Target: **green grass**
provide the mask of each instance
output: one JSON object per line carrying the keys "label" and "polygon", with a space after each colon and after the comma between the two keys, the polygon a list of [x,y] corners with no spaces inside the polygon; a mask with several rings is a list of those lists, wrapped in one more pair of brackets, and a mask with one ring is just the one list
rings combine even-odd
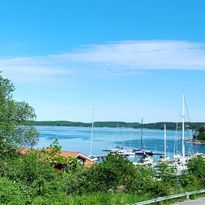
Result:
{"label": "green grass", "polygon": [[73,195],[69,196],[68,200],[68,204],[71,205],[123,205],[130,204],[130,205],[137,202],[147,200],[152,198],[152,196],[148,195],[138,196],[132,193],[111,192],[106,192],[108,193],[102,192],[104,193],[91,193],[79,196],[80,195]]}

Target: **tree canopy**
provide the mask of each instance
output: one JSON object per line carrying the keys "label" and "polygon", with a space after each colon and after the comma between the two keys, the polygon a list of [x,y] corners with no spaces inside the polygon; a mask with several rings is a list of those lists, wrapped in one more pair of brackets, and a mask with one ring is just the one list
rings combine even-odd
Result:
{"label": "tree canopy", "polygon": [[198,128],[195,130],[195,133],[193,137],[194,140],[205,141],[205,130],[204,126],[202,126]]}
{"label": "tree canopy", "polygon": [[4,78],[0,74],[0,154],[10,153],[12,149],[13,150],[20,147],[31,147],[35,145],[38,139],[38,133],[36,129],[32,125],[32,121],[34,121],[36,117],[34,110],[29,104],[23,101],[19,102],[13,99],[13,93],[15,89],[13,84],[9,79]]}

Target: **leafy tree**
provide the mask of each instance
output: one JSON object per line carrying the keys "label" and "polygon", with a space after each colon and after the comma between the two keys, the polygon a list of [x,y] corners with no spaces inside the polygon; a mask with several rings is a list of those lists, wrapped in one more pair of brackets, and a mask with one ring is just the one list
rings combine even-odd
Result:
{"label": "leafy tree", "polygon": [[61,153],[62,148],[59,143],[57,139],[55,139],[48,147],[40,149],[38,152],[40,158],[44,160],[48,161],[52,164],[60,163],[62,164],[66,163],[66,158],[62,156],[59,155],[60,151]]}
{"label": "leafy tree", "polygon": [[194,130],[193,139],[196,140],[200,140],[204,141],[205,139],[205,130],[204,126],[204,125],[197,128]]}
{"label": "leafy tree", "polygon": [[197,139],[200,140],[205,140],[205,131],[202,131],[204,132],[200,132],[197,136]]}
{"label": "leafy tree", "polygon": [[34,109],[25,102],[18,102],[13,99],[13,93],[15,89],[13,84],[9,80],[4,78],[0,75],[0,155],[10,154],[13,149],[20,147],[30,147],[34,146],[38,139],[38,133],[34,127],[33,127],[31,121],[35,120],[36,116],[34,112]]}
{"label": "leafy tree", "polygon": [[205,128],[203,126],[199,128],[198,131],[200,133],[205,132]]}
{"label": "leafy tree", "polygon": [[70,157],[65,157],[60,154],[62,148],[59,143],[57,139],[56,139],[46,148],[41,149],[37,151],[36,151],[38,155],[40,160],[43,160],[50,163],[55,168],[59,170],[69,172],[74,171],[80,166],[81,166],[77,159],[78,158]]}

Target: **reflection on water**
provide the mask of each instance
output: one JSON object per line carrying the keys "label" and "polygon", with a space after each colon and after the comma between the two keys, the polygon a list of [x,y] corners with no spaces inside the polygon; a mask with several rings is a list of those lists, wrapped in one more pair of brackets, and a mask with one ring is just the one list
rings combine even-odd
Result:
{"label": "reflection on water", "polygon": [[[40,133],[40,139],[37,147],[44,147],[48,146],[57,138],[64,151],[65,150],[72,151],[79,151],[86,154],[90,154],[90,144],[91,128],[85,127],[54,127],[50,126],[40,127],[36,127]],[[140,148],[140,129],[124,128],[94,128],[93,145],[93,155],[99,155],[104,154],[102,150],[110,148],[116,146],[122,146],[128,149],[136,148]],[[164,148],[164,144],[163,137],[164,135],[163,130],[154,130],[144,129],[143,138],[143,144],[144,148],[154,151],[163,152]],[[181,144],[180,137],[181,133],[179,130],[177,138],[175,131],[171,131],[167,130],[167,151],[169,156],[172,157],[174,152],[181,152]],[[201,152],[205,153],[205,145],[194,145],[186,143],[186,154]],[[188,139],[190,136],[188,132],[187,132],[184,139]],[[178,137],[178,144],[176,141]]]}

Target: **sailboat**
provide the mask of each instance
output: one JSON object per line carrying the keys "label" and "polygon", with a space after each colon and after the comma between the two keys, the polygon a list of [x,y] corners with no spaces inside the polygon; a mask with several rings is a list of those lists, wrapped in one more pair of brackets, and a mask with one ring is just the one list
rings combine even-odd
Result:
{"label": "sailboat", "polygon": [[152,165],[153,163],[153,158],[148,155],[153,155],[152,151],[146,151],[145,146],[143,146],[144,142],[143,144],[143,119],[142,117],[141,123],[142,127],[141,125],[141,130],[140,145],[140,150],[136,150],[135,153],[137,155],[142,155],[141,159],[140,160],[140,164],[145,165]]}
{"label": "sailboat", "polygon": [[[132,149],[126,149],[125,146],[125,129],[124,131],[124,135],[122,143],[121,141],[121,146],[117,145],[119,146],[112,147],[109,149],[103,149],[102,151],[108,152],[109,153],[113,155],[121,155],[125,157],[134,157],[135,155],[135,151],[134,153]],[[118,125],[117,123],[117,127],[118,129]],[[114,141],[114,140],[115,139],[111,140]]]}
{"label": "sailboat", "polygon": [[164,124],[164,155],[161,155],[159,161],[160,162],[164,162],[169,160],[169,157],[167,155],[167,139],[166,128],[166,124]]}
{"label": "sailboat", "polygon": [[151,150],[146,150],[145,143],[144,145],[143,138],[143,119],[142,117],[141,124],[141,130],[140,134],[141,132],[140,136],[141,134],[140,141],[140,148],[138,149],[133,149],[133,150],[135,153],[135,155],[139,155],[146,156],[144,155],[151,156],[156,155],[160,155],[162,154]]}
{"label": "sailboat", "polygon": [[94,156],[93,155],[93,140],[94,126],[94,114],[95,110],[93,107],[92,112],[92,117],[91,130],[90,145],[90,155],[89,156],[92,160],[93,161],[97,161],[98,159]]}
{"label": "sailboat", "polygon": [[188,168],[187,167],[186,165],[190,158],[191,157],[186,156],[185,153],[185,97],[183,93],[182,100],[182,129],[181,146],[181,154],[178,154],[174,155],[174,157],[172,161],[173,165],[175,165],[177,169],[179,172]]}

